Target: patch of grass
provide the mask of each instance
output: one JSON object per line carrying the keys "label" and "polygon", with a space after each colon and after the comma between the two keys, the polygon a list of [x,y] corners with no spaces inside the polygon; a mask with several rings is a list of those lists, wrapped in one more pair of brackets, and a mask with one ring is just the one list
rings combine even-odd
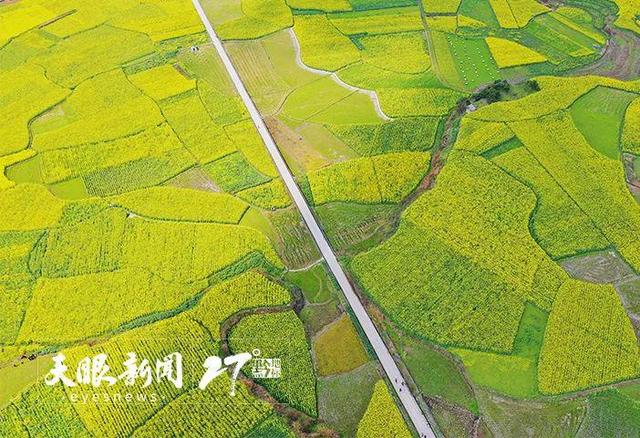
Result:
{"label": "patch of grass", "polygon": [[620,135],[623,121],[628,105],[638,96],[636,94],[604,87],[596,87],[576,101],[571,107],[571,115],[574,123],[594,149],[611,159],[618,160],[620,155]]}
{"label": "patch of grass", "polygon": [[561,71],[580,66],[590,59],[596,52],[597,42],[590,39],[583,34],[575,31],[546,14],[534,19],[523,29],[518,42],[547,57],[550,62],[555,65],[556,70]]}
{"label": "patch of grass", "polygon": [[344,125],[380,123],[382,119],[375,110],[370,96],[359,92],[353,92],[348,96],[311,117],[309,120],[315,123],[333,125],[340,124]]}
{"label": "patch of grass", "polygon": [[320,376],[326,376],[344,373],[355,369],[361,366],[367,362],[368,358],[361,341],[351,321],[347,315],[343,313],[342,317],[324,329],[321,333],[317,334],[313,341],[313,347],[315,355],[317,371]]}
{"label": "patch of grass", "polygon": [[584,399],[571,399],[564,401],[522,401],[501,397],[497,397],[491,393],[478,389],[476,395],[487,423],[491,425],[492,433],[500,436],[519,437],[529,436],[554,437],[576,436],[586,412]]}
{"label": "patch of grass", "polygon": [[0,410],[8,405],[13,398],[33,383],[42,378],[47,374],[50,369],[51,361],[51,356],[39,356],[33,360],[27,359],[22,359],[18,365],[13,364],[0,368]]}
{"label": "patch of grass", "polygon": [[372,395],[375,383],[380,378],[374,362],[369,363],[351,372],[318,380],[319,418],[327,423],[338,432],[347,436],[354,436],[360,421],[366,410]]}
{"label": "patch of grass", "polygon": [[500,27],[495,14],[488,0],[462,0],[459,10],[459,14],[481,21],[491,27],[496,28]]}
{"label": "patch of grass", "polygon": [[589,407],[587,415],[583,423],[577,436],[581,437],[596,436],[605,438],[622,437],[631,437],[637,434],[640,429],[640,401],[635,400],[616,389],[610,389],[588,397]]}
{"label": "patch of grass", "polygon": [[303,309],[300,315],[301,320],[303,321],[308,332],[312,334],[318,333],[325,327],[335,320],[341,315],[341,311],[338,307],[338,299],[336,298],[324,304],[317,304],[306,306]]}
{"label": "patch of grass", "polygon": [[282,109],[284,115],[296,120],[303,121],[308,119],[320,113],[330,107],[334,104],[348,97],[352,92],[334,82],[330,77],[322,77],[299,88],[298,88],[287,97]]}
{"label": "patch of grass", "polygon": [[332,281],[327,272],[327,267],[323,264],[318,264],[310,268],[302,271],[291,271],[286,274],[287,279],[302,289],[305,298],[311,303],[323,303],[330,299],[336,292],[335,288]]}
{"label": "patch of grass", "polygon": [[524,146],[517,137],[514,137],[480,154],[485,158],[490,160],[508,152],[519,148]]}
{"label": "patch of grass", "polygon": [[448,33],[447,38],[456,66],[467,89],[473,90],[478,87],[492,82],[496,80],[501,79],[501,75],[491,54],[485,42],[481,39],[471,39],[449,34]]}
{"label": "patch of grass", "polygon": [[583,34],[601,45],[605,45],[607,40],[606,35],[600,30],[593,26],[593,20],[589,13],[581,9],[568,7],[561,7],[550,14],[554,19],[571,28]]}
{"label": "patch of grass", "polygon": [[476,384],[489,387],[501,393],[518,398],[530,398],[538,395],[537,382],[538,371],[537,366],[538,358],[542,345],[547,318],[547,314],[538,308],[528,303],[525,308],[514,343],[514,347],[511,355],[502,355],[466,350],[453,350],[462,360],[471,378]]}
{"label": "patch of grass", "polygon": [[397,334],[394,338],[394,342],[401,353],[400,354],[413,379],[421,392],[429,397],[443,399],[450,403],[463,408],[478,416],[479,410],[473,392],[465,380],[460,370],[453,360],[445,354],[431,347],[426,343],[402,334]]}
{"label": "patch of grass", "polygon": [[87,198],[89,197],[84,181],[81,177],[77,177],[71,179],[53,184],[48,186],[49,189],[56,197],[67,200],[75,200]]}

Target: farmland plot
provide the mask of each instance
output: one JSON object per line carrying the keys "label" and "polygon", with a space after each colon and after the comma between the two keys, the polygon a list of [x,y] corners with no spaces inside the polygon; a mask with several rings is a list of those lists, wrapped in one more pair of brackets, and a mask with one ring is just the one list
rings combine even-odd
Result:
{"label": "farmland plot", "polygon": [[[287,268],[275,250],[297,215],[283,216],[278,227],[272,226],[266,211],[290,206],[289,197],[246,112],[215,55],[192,3],[185,0],[102,2],[100,6],[65,0],[46,6],[37,0],[26,0],[15,5],[0,5],[0,112],[4,119],[0,163],[0,235],[1,371],[7,366],[22,376],[19,384],[11,385],[2,400],[0,434],[46,436],[144,436],[157,433],[245,436],[262,424],[263,430],[287,433],[290,425],[274,416],[272,405],[249,392],[244,384],[238,384],[236,398],[229,398],[230,379],[223,375],[205,392],[194,388],[204,357],[220,353],[223,325],[233,315],[262,308],[288,308],[292,299],[290,291],[264,276],[279,280]],[[158,359],[176,350],[184,354],[186,380],[182,390],[163,383],[155,389],[163,397],[160,404],[91,403],[79,408],[71,397],[91,396],[84,387],[69,392],[44,385],[23,354],[63,351],[69,362],[104,351],[118,364],[126,350]],[[243,14],[227,27],[227,35],[255,35],[293,25],[289,7],[273,8],[274,2],[243,2]],[[272,392],[282,401],[299,398],[299,407],[313,415],[316,409],[315,377],[307,346],[302,367],[309,372],[301,395],[290,383]],[[280,328],[282,337],[300,336],[300,345],[306,345],[302,323],[292,311]],[[110,397],[124,388],[107,388]],[[267,10],[274,20],[259,20]]]}
{"label": "farmland plot", "polygon": [[[619,7],[589,0],[553,9],[533,0],[330,0],[202,0],[205,9],[338,256],[357,285],[409,371],[408,385],[427,401],[444,435],[516,435],[625,434],[637,407],[633,385],[617,385],[640,374],[634,328],[614,287],[571,279],[564,260],[595,251],[616,251],[637,271],[639,209],[626,184],[620,152],[637,153],[638,82],[575,74],[603,55],[615,24],[636,31],[634,2],[616,2]],[[364,436],[411,436],[402,414],[362,344],[310,236],[189,0],[134,0],[94,2],[22,0],[0,6],[0,114],[3,118],[0,149],[0,376],[21,375],[0,409],[0,436],[147,436],[159,434],[217,436],[292,436],[292,430]],[[136,406],[114,403],[74,405],[68,396],[88,394],[89,389],[45,388],[22,355],[63,351],[71,360],[105,351],[117,358],[130,349],[158,358],[180,349],[189,363],[184,388],[160,384],[160,404]],[[195,388],[203,359],[208,355],[257,349],[267,357],[283,358],[282,379],[253,379],[248,365],[234,399],[228,396],[229,378],[221,375],[205,393]],[[633,294],[634,281],[621,288],[625,301]],[[620,418],[616,426],[603,421],[605,417]]]}

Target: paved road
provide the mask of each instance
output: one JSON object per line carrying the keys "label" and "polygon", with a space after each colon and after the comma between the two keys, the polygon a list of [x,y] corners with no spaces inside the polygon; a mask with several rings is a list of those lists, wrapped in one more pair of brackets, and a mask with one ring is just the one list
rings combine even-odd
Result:
{"label": "paved road", "polygon": [[369,340],[408,414],[421,437],[436,438],[432,429],[414,397],[408,389],[400,372],[390,353],[364,307],[355,293],[327,240],[311,211],[265,124],[228,55],[222,43],[216,34],[198,0],[192,0],[195,7],[231,79],[248,110],[254,123],[266,146],[281,176],[323,256],[341,288],[347,300]]}

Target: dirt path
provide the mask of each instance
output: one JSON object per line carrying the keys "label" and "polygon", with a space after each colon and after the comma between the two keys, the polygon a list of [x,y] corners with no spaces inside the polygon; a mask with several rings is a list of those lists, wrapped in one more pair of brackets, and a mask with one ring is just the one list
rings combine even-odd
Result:
{"label": "dirt path", "polygon": [[432,189],[435,185],[438,176],[446,164],[446,154],[456,141],[457,135],[457,130],[460,119],[465,115],[465,110],[458,105],[449,115],[445,122],[444,132],[439,142],[432,151],[429,170],[420,183],[400,204],[392,220],[392,224],[388,236],[392,236],[397,230],[400,224],[400,220],[403,213],[415,200],[426,191]]}
{"label": "dirt path", "polygon": [[[318,438],[322,437],[333,438],[337,438],[338,434],[331,430],[323,423],[322,432],[312,432],[320,423],[315,419],[285,403],[281,403],[272,396],[266,388],[250,379],[241,372],[238,379],[241,383],[245,385],[249,392],[258,398],[270,404],[276,412],[286,419],[289,424],[297,433],[297,435],[306,438]],[[269,307],[263,307],[255,309],[244,309],[231,316],[220,324],[220,348],[223,354],[228,355],[232,354],[229,344],[229,336],[234,327],[244,318],[251,315],[260,315],[283,312],[291,310],[299,312],[304,304],[304,300],[301,293],[295,294],[293,302],[288,305]]]}
{"label": "dirt path", "polygon": [[326,76],[330,76],[332,80],[342,87],[354,92],[356,92],[368,95],[372,102],[378,116],[382,119],[391,122],[392,118],[385,114],[381,107],[377,93],[374,91],[355,87],[346,83],[340,79],[337,73],[313,68],[306,65],[303,61],[301,55],[301,48],[298,40],[292,28],[288,30],[296,55],[296,63],[301,69],[319,75]]}
{"label": "dirt path", "polygon": [[612,24],[616,17],[608,17],[604,30],[609,38],[603,56],[590,65],[573,70],[569,74],[573,76],[588,75],[599,75],[624,80],[631,80],[640,77],[640,36],[630,31],[617,28]]}

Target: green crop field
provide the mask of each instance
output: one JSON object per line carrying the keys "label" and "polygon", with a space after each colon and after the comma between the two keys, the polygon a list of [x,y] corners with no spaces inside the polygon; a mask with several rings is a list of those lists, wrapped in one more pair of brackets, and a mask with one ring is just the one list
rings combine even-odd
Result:
{"label": "green crop field", "polygon": [[[404,395],[415,398],[436,436],[632,437],[640,427],[640,326],[640,75],[639,71],[640,3],[636,0],[195,0],[7,0],[0,4],[0,437],[222,436],[227,437],[420,437]],[[317,221],[333,252],[401,373],[401,382],[381,363],[362,311],[344,297],[333,260],[320,251],[312,220]],[[76,386],[50,382],[53,358],[65,355],[66,372]],[[243,366],[215,372],[215,358],[247,353],[251,356]],[[180,352],[180,384],[155,363],[174,359]],[[276,166],[264,142],[270,134],[291,174]],[[301,208],[290,183],[298,184],[312,216]],[[108,358],[102,376],[119,378],[96,385],[102,354]],[[207,387],[199,379],[214,374]]]}

